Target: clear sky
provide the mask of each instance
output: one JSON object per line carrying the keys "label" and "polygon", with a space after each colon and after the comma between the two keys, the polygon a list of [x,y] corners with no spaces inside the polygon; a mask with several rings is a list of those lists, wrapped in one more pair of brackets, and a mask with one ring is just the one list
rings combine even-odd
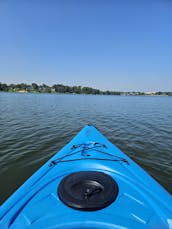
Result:
{"label": "clear sky", "polygon": [[0,81],[6,83],[45,83],[49,85],[60,83],[68,85],[76,85],[89,86],[105,90],[136,91],[172,91],[172,0],[14,0],[0,0]]}

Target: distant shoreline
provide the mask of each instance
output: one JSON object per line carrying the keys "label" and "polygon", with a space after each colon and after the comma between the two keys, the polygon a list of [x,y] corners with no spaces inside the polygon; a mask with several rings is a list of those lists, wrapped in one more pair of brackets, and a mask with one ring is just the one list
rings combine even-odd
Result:
{"label": "distant shoreline", "polygon": [[162,91],[154,92],[144,92],[134,91],[130,92],[112,91],[107,90],[105,91],[101,91],[101,90],[89,87],[75,86],[69,86],[61,84],[54,84],[53,86],[49,86],[45,84],[39,85],[35,83],[33,83],[30,85],[22,83],[18,84],[10,84],[0,83],[0,92],[8,92],[27,93],[40,93],[59,94],[81,94],[100,95],[109,95],[128,96],[172,96],[172,92],[160,92]]}

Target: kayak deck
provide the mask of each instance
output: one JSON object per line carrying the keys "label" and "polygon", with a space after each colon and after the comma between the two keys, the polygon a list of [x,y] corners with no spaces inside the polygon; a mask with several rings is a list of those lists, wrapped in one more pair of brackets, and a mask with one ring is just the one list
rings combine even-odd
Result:
{"label": "kayak deck", "polygon": [[[94,126],[85,126],[76,137],[45,164],[16,191],[0,208],[0,228],[6,229],[7,228],[13,229],[24,228],[67,228],[153,228],[172,228],[172,197],[151,177],[133,161],[105,138]],[[64,178],[73,173],[82,172],[99,172],[110,176],[118,184],[118,191],[117,195],[112,203],[102,209],[89,211],[90,210],[75,209],[66,205],[59,196],[58,189],[60,184]]]}

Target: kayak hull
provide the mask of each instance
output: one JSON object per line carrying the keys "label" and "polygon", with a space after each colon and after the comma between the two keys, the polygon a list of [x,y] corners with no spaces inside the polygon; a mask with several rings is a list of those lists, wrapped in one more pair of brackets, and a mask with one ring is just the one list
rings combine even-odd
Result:
{"label": "kayak hull", "polygon": [[[6,229],[7,228],[13,229],[18,228],[62,228],[66,229],[75,228],[149,228],[155,229],[168,228],[172,228],[172,196],[167,192],[150,176],[132,160],[104,137],[94,126],[85,126],[76,137],[46,163],[19,188],[0,208],[0,228]],[[118,186],[118,192],[113,202],[99,210],[85,210],[72,208],[62,201],[58,192],[59,186],[64,179],[71,174],[81,172],[98,172],[103,173],[111,177]],[[101,194],[101,191],[93,191],[93,198],[97,198],[97,194]]]}

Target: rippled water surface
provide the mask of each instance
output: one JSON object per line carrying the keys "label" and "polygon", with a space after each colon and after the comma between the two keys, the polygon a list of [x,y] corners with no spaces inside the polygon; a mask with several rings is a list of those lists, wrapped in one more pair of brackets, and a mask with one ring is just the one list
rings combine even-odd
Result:
{"label": "rippled water surface", "polygon": [[172,194],[172,97],[156,97],[112,96],[90,95],[34,94],[6,93],[0,93],[0,204],[10,195],[32,174],[71,139],[85,124],[90,123],[94,124],[103,134],[139,164],[147,171]]}

